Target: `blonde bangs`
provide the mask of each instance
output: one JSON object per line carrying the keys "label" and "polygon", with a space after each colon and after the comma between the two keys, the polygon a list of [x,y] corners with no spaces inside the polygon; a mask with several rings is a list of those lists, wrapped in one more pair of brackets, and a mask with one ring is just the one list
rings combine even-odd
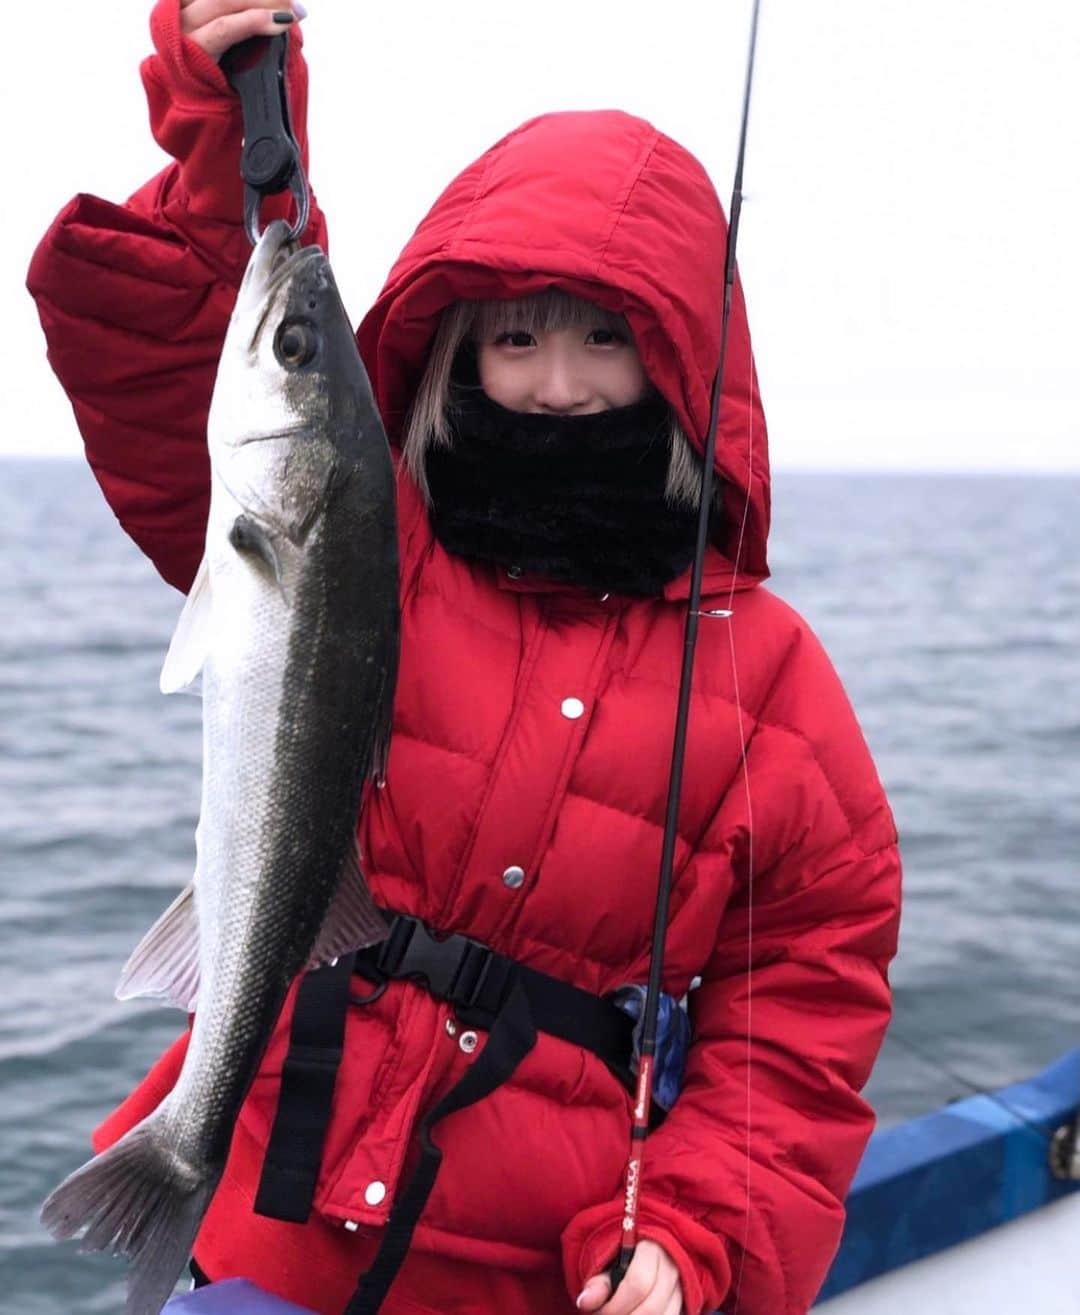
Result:
{"label": "blonde bangs", "polygon": [[555,287],[527,297],[476,303],[476,313],[472,328],[473,339],[478,342],[489,342],[507,332],[546,333],[573,327],[602,327],[615,331],[631,340],[632,336],[624,316],[606,310],[587,300]]}

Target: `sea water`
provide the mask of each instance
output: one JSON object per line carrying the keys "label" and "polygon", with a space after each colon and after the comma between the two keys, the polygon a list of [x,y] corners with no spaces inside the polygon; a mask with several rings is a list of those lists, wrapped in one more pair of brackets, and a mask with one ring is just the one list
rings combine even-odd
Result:
{"label": "sea water", "polygon": [[[854,703],[897,817],[905,862],[905,905],[900,953],[894,965],[895,1022],[867,1090],[883,1125],[910,1117],[976,1089],[1028,1076],[1080,1038],[1080,478],[797,474],[775,477],[771,587],[807,617],[828,649]],[[199,700],[159,695],[157,677],[181,603],[120,531],[82,463],[7,460],[0,462],[0,1088],[0,1308],[22,1315],[103,1315],[121,1310],[123,1263],[56,1247],[36,1221],[43,1196],[86,1157],[88,1132],[129,1090],[183,1025],[176,1012],[112,999],[118,970],[141,935],[191,874],[201,758]]]}

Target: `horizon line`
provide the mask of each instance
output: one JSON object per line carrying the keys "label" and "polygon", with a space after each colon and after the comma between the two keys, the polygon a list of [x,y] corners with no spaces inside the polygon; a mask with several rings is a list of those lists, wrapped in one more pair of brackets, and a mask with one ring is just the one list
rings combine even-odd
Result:
{"label": "horizon line", "polygon": [[[920,476],[1031,477],[1053,477],[1080,478],[1080,466],[958,466],[836,465],[830,464],[814,465],[780,462],[770,464],[770,474],[877,476]],[[23,462],[87,464],[83,454],[60,452],[0,452],[0,461]]]}

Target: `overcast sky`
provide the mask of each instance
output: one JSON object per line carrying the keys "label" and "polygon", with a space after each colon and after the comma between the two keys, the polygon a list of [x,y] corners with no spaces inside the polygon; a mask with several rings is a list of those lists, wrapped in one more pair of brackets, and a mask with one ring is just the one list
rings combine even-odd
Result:
{"label": "overcast sky", "polygon": [[[824,467],[1080,469],[1080,2],[1064,0],[764,0],[739,253],[776,466]],[[511,127],[543,110],[617,106],[644,116],[698,154],[728,205],[750,9],[748,0],[602,4],[581,0],[401,4],[308,0],[311,16],[304,26],[312,78],[312,180],[330,220],[335,270],[354,321],[363,314],[408,235],[451,176]],[[22,282],[32,249],[56,211],[78,190],[120,200],[166,162],[150,137],[137,63],[148,50],[148,0],[96,0],[88,5],[25,4],[8,28],[9,55],[0,87],[7,153],[2,280],[5,384],[0,401],[0,453],[76,454],[80,443],[66,402],[45,361],[43,337]]]}

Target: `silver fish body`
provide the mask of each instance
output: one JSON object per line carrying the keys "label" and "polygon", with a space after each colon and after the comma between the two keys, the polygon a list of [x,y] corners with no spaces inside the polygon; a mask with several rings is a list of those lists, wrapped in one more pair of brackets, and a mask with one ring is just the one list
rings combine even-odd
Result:
{"label": "silver fish body", "polygon": [[197,1007],[190,1045],[177,1085],[153,1114],[59,1186],[44,1205],[42,1219],[58,1237],[83,1232],[85,1246],[131,1256],[128,1315],[156,1315],[178,1278],[224,1165],[236,1118],[293,977],[305,967],[379,939],[385,930],[360,874],[355,851],[356,818],[365,779],[385,765],[398,654],[397,557],[393,473],[386,439],[327,260],[317,248],[292,249],[284,224],[274,224],[252,254],[226,338],[210,415],[211,504],[204,559],[161,675],[164,690],[180,688],[202,673],[204,759],[196,880],[143,941],[125,971],[123,995],[151,994]]}

